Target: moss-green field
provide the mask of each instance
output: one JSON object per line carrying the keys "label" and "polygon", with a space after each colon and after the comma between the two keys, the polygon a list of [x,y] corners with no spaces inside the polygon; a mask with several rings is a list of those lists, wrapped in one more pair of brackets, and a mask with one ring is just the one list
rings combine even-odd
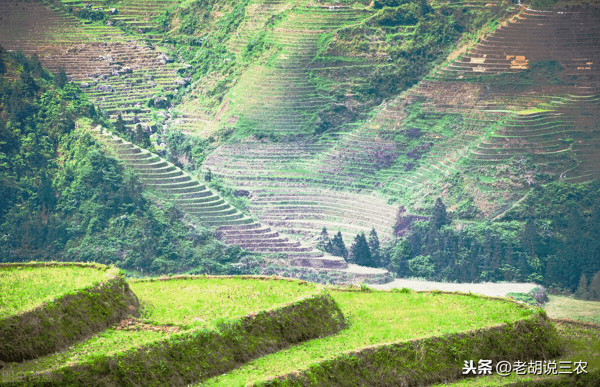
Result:
{"label": "moss-green field", "polygon": [[[194,328],[201,328],[217,329],[218,324],[250,314],[276,307],[316,293],[319,289],[317,285],[304,282],[281,280],[263,280],[257,279],[196,277],[189,279],[139,280],[131,283],[131,288],[138,297],[143,309],[142,319],[131,319],[126,323],[101,332],[86,340],[71,346],[67,350],[22,363],[10,363],[7,371],[19,374],[29,372],[41,372],[76,363],[84,364],[93,362],[97,358],[125,352],[164,338],[173,333],[185,331]],[[51,286],[54,282],[49,274],[48,281],[44,286]],[[46,269],[50,274],[54,271]]]}
{"label": "moss-green field", "polygon": [[0,318],[27,311],[42,304],[106,279],[106,272],[95,268],[71,266],[65,267],[55,267],[50,270],[45,266],[35,267],[9,267],[0,267],[0,309]]}
{"label": "moss-green field", "polygon": [[252,312],[269,309],[305,296],[315,293],[317,285],[309,283],[298,284],[298,282],[276,281],[251,280],[238,278],[224,278],[218,279],[201,277],[193,279],[181,279],[166,281],[136,281],[131,283],[131,288],[138,296],[146,311],[143,320],[149,323],[172,324],[181,326],[186,328],[199,326],[206,327],[219,320],[239,318]]}
{"label": "moss-green field", "polygon": [[557,296],[549,296],[550,300],[543,307],[551,318],[564,319],[568,319],[599,324],[600,324],[600,302],[596,301],[587,301],[575,299],[571,297]]}
{"label": "moss-green field", "polygon": [[[578,362],[583,362],[587,363],[585,370],[589,372],[600,370],[600,326],[579,326],[557,321],[555,324],[559,333],[565,344],[565,354],[555,361],[558,365],[562,361],[567,362],[570,367],[566,371],[575,371],[574,363]],[[467,379],[452,383],[439,384],[434,387],[449,386],[487,387],[498,386],[506,386],[518,382],[524,382],[536,380],[547,380],[551,376],[545,375],[519,375],[512,373],[508,376],[503,376],[497,375]],[[529,362],[529,359],[521,359],[525,362]]]}
{"label": "moss-green field", "polygon": [[382,292],[343,292],[337,291],[332,293],[350,322],[350,327],[337,335],[310,341],[280,352],[257,359],[225,375],[216,377],[204,382],[200,386],[242,386],[259,382],[272,377],[305,370],[315,363],[334,358],[345,352],[380,344],[402,341],[431,336],[436,336],[520,320],[531,315],[532,310],[504,301],[458,294]]}

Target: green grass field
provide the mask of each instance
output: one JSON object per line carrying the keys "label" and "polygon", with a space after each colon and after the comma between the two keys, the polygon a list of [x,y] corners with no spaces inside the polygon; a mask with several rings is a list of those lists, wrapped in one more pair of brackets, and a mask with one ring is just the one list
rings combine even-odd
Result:
{"label": "green grass field", "polygon": [[[600,369],[600,327],[578,326],[566,323],[556,322],[555,325],[560,335],[564,340],[565,344],[565,354],[555,361],[558,365],[560,361],[568,361],[571,366],[571,371],[574,370],[573,365],[577,362],[587,362],[586,372],[596,371]],[[440,384],[432,387],[450,386],[487,387],[504,386],[521,381],[536,380],[547,378],[550,376],[519,375],[512,373],[508,376],[504,377],[496,374],[486,377],[481,377],[462,380],[454,383]],[[528,358],[521,361],[528,362]]]}
{"label": "green grass field", "polygon": [[[125,329],[112,328],[95,335],[89,339],[71,346],[67,350],[22,363],[11,363],[2,372],[13,372],[17,374],[48,371],[70,364],[78,363],[84,364],[93,362],[96,358],[125,352],[167,337],[172,332],[184,331],[195,327],[213,329],[221,322],[238,318],[262,310],[270,309],[316,293],[319,289],[318,285],[303,282],[282,280],[263,280],[257,279],[196,277],[192,279],[174,279],[167,281],[135,281],[130,284],[133,291],[137,294],[143,309],[143,318],[139,320],[132,320],[130,326]],[[55,271],[46,269],[49,273]],[[46,284],[52,284],[51,280]]]}
{"label": "green grass field", "polygon": [[558,296],[549,296],[550,300],[543,306],[550,318],[567,319],[600,324],[600,302],[579,300],[568,297]]}
{"label": "green grass field", "polygon": [[229,373],[203,382],[201,386],[243,386],[273,377],[307,369],[313,364],[336,357],[345,352],[379,344],[396,342],[463,331],[522,319],[531,315],[531,309],[521,308],[503,301],[474,296],[433,293],[367,292],[346,292],[334,291],[333,296],[350,322],[350,327],[336,335],[303,343],[283,351],[254,360]]}
{"label": "green grass field", "polygon": [[221,320],[238,318],[253,312],[272,308],[277,306],[314,293],[317,289],[317,285],[306,283],[300,285],[296,282],[269,280],[252,280],[237,278],[222,278],[217,280],[213,278],[197,278],[192,280],[188,279],[181,279],[166,281],[139,281],[130,283],[133,292],[137,294],[144,309],[144,321],[149,323],[164,324],[174,324],[187,328],[197,326],[207,327]]}
{"label": "green grass field", "polygon": [[18,267],[5,266],[0,268],[0,307],[0,318],[2,318],[30,310],[42,304],[106,279],[107,275],[105,271],[89,267],[67,266],[60,266],[54,267],[50,270],[47,266],[31,267],[24,266]]}

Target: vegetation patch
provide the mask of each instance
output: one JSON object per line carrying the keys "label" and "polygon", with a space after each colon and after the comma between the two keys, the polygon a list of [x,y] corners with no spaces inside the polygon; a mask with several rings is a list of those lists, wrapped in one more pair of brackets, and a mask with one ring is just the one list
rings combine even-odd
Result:
{"label": "vegetation patch", "polygon": [[[565,375],[554,375],[550,374],[536,375],[527,374],[521,375],[514,372],[507,376],[496,375],[466,379],[452,383],[437,384],[433,387],[449,386],[460,387],[485,387],[508,386],[549,386],[556,387],[577,386],[581,387],[596,386],[600,381],[600,325],[566,320],[552,319],[553,323],[565,349],[559,358],[554,359],[557,365],[562,361],[566,365],[570,365],[570,370],[574,371],[576,362],[586,362],[585,372],[574,373]],[[530,359],[521,358],[521,361],[529,361]]]}
{"label": "vegetation patch", "polygon": [[[194,274],[227,274],[230,262],[237,262],[245,253],[238,247],[228,247],[218,241],[208,229],[183,222],[183,212],[158,197],[144,192],[139,178],[106,152],[90,133],[88,129],[99,123],[110,128],[76,85],[43,69],[35,55],[29,58],[19,52],[3,53],[0,59],[4,73],[0,75],[0,208],[0,262],[19,262],[31,260],[88,261],[115,265],[127,271],[148,274],[187,273]],[[202,152],[199,148],[203,142],[173,141],[173,146],[195,155]]]}
{"label": "vegetation patch", "polygon": [[[523,344],[529,349],[535,339],[545,343],[538,348],[550,352],[555,351],[548,326],[544,319],[529,309],[504,300],[437,292],[414,293],[407,290],[390,292],[362,291],[334,291],[333,296],[350,322],[349,327],[337,335],[304,343],[278,353],[255,360],[232,372],[204,382],[201,386],[232,386],[252,384],[277,385],[348,385],[349,381],[369,384],[369,378],[380,383],[391,376],[392,370],[400,370],[401,354],[412,356],[411,362],[417,360],[411,372],[424,366],[433,367],[438,363],[435,357],[441,353],[433,348],[441,347],[447,363],[439,362],[440,367],[436,372],[448,367],[454,370],[471,354],[474,359],[494,354],[482,352],[477,357],[475,352],[468,352],[470,347],[489,350],[495,346],[497,351],[508,351],[512,345],[514,354],[524,350]],[[537,333],[519,344],[519,335],[513,335],[516,328]],[[431,348],[432,361],[426,362],[418,360],[426,352],[415,352],[415,347]],[[500,323],[506,324],[488,331],[473,331],[467,334],[458,333]],[[480,339],[488,334],[494,344],[486,347]],[[506,345],[497,342],[504,334],[508,340]],[[431,336],[445,337],[421,341],[416,339]],[[288,375],[277,380],[265,381],[282,375]],[[465,315],[471,315],[474,319],[464,319]],[[345,380],[346,384],[330,384],[339,382]],[[398,343],[388,347],[383,344]],[[363,377],[358,370],[366,373]]]}
{"label": "vegetation patch", "polygon": [[92,379],[100,385],[123,385],[128,384],[151,385],[185,385],[193,381],[225,372],[246,361],[302,341],[335,333],[345,326],[345,320],[333,298],[314,285],[301,281],[274,278],[244,277],[229,278],[188,276],[153,279],[133,282],[132,286],[139,292],[143,311],[141,319],[127,321],[71,348],[66,352],[19,364],[10,364],[2,373],[12,376],[17,385],[39,382],[45,385],[85,385]]}
{"label": "vegetation patch", "polygon": [[[131,314],[136,315],[139,307],[137,299],[130,289],[122,273],[115,268],[94,264],[28,263],[30,264],[1,264],[0,269],[2,294],[8,295],[3,301],[0,323],[0,360],[13,362],[36,358],[66,348],[69,344],[102,330]],[[14,299],[16,295],[24,298],[25,302]]]}

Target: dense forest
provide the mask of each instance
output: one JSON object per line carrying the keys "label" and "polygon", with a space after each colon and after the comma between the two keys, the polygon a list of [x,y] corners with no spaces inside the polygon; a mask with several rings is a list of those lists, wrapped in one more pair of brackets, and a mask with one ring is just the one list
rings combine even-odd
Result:
{"label": "dense forest", "polygon": [[211,231],[200,226],[172,205],[142,190],[142,186],[134,174],[105,152],[85,127],[100,124],[110,126],[74,84],[68,81],[64,71],[54,75],[42,68],[36,55],[27,57],[20,52],[2,52],[0,62],[0,262],[16,262],[33,260],[90,261],[116,265],[124,269],[140,273],[161,274],[176,272],[207,273],[227,273],[231,268],[229,263],[236,262],[247,253],[238,247],[226,246],[216,240]]}
{"label": "dense forest", "polygon": [[[600,216],[600,183],[580,184],[559,183],[536,187],[520,206],[507,213],[501,222],[471,223],[453,224],[442,201],[438,199],[430,221],[415,222],[406,237],[398,239],[382,253],[382,263],[400,276],[415,276],[437,281],[466,282],[503,281],[536,282],[559,291],[578,292],[590,298],[600,299]],[[588,291],[588,287],[598,290]]]}

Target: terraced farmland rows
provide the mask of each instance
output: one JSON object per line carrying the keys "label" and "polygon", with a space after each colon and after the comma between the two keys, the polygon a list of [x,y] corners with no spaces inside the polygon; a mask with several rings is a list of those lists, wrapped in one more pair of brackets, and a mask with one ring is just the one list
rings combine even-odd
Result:
{"label": "terraced farmland rows", "polygon": [[151,41],[162,40],[162,37],[156,34],[156,30],[158,25],[154,19],[157,15],[162,14],[165,10],[174,5],[174,0],[143,0],[139,1],[125,0],[120,1],[102,0],[96,0],[92,3],[86,1],[74,0],[59,0],[63,5],[72,8],[76,10],[80,10],[87,6],[93,5],[90,9],[100,11],[110,16],[111,22],[121,23],[134,28],[136,32],[144,34],[149,33],[143,37]]}
{"label": "terraced farmland rows", "polygon": [[[594,42],[600,41],[600,32],[594,12],[540,12],[524,8],[520,14],[457,60],[442,68],[396,99],[387,103],[366,125],[400,131],[409,130],[416,121],[407,119],[407,108],[416,101],[420,101],[421,115],[438,115],[457,124],[454,134],[440,137],[424,126],[422,136],[432,145],[414,169],[401,160],[378,172],[377,179],[390,192],[420,191],[426,196],[429,188],[453,172],[470,171],[483,176],[493,167],[498,171],[503,170],[516,160],[526,160],[536,171],[574,182],[585,182],[599,178],[600,155],[598,141],[600,110],[598,103],[600,88],[598,83],[600,52]],[[566,69],[560,73],[561,81],[551,75],[544,79],[544,67],[531,73],[532,81],[522,76],[507,78],[501,73],[526,71],[533,62],[555,60]],[[537,183],[533,170],[523,177],[524,188]],[[514,88],[505,82],[516,82]]]}
{"label": "terraced farmland rows", "polygon": [[185,116],[176,121],[174,127],[192,133],[210,133],[226,121],[241,130],[248,129],[279,135],[296,135],[312,133],[313,129],[311,125],[317,112],[330,102],[330,97],[316,87],[310,80],[310,72],[315,66],[312,62],[317,51],[317,41],[323,34],[349,24],[356,23],[367,16],[363,12],[338,6],[334,7],[312,6],[306,1],[285,2],[279,1],[257,1],[248,6],[246,20],[229,40],[228,44],[232,52],[240,56],[244,47],[264,28],[268,16],[283,14],[285,18],[273,28],[266,29],[265,44],[273,49],[266,51],[271,57],[252,66],[240,77],[227,95],[218,113],[202,114],[202,108],[193,97],[188,99],[177,109]]}
{"label": "terraced farmland rows", "polygon": [[478,73],[483,74],[522,70],[528,67],[528,63],[553,58],[560,59],[561,63],[566,67],[569,74],[582,75],[586,72],[593,73],[599,70],[597,41],[600,36],[600,29],[597,24],[598,10],[587,12],[545,12],[527,9],[515,16],[507,25],[499,27],[492,35],[486,38],[462,58],[453,62],[441,70],[452,77],[464,73]]}
{"label": "terraced farmland rows", "polygon": [[149,187],[166,195],[185,212],[197,218],[205,226],[217,228],[217,233],[225,243],[240,246],[251,251],[263,253],[281,253],[286,255],[293,265],[300,266],[341,271],[360,278],[385,274],[386,270],[369,268],[346,264],[343,258],[326,255],[321,252],[298,241],[294,241],[272,229],[262,225],[233,207],[222,198],[188,174],[150,152],[142,149],[113,135],[104,133],[101,137],[98,127],[95,132],[126,164],[137,171],[142,182]]}
{"label": "terraced farmland rows", "polygon": [[[373,226],[384,241],[391,237],[397,214],[399,208],[386,204],[384,199],[364,191],[362,195],[351,193],[359,166],[347,173],[334,173],[334,160],[343,168],[345,159],[341,157],[336,161],[333,153],[338,149],[343,150],[344,146],[328,149],[330,145],[322,142],[270,143],[250,141],[238,144],[223,145],[210,155],[204,164],[204,168],[210,169],[213,174],[221,178],[230,186],[249,191],[251,195],[251,212],[261,221],[291,233],[300,235],[308,242],[313,243],[323,227],[334,232],[341,231],[347,244],[351,242],[356,234],[363,231],[368,233]],[[366,154],[377,148],[356,146],[352,151]],[[374,142],[373,147],[379,144]]]}
{"label": "terraced farmland rows", "polygon": [[148,123],[153,121],[149,109],[146,105],[150,97],[172,91],[186,82],[180,77],[178,70],[184,67],[167,62],[173,61],[157,49],[128,36],[118,29],[82,21],[58,8],[51,9],[39,2],[17,2],[6,0],[1,0],[2,14],[2,22],[0,26],[0,44],[7,50],[21,50],[27,54],[37,53],[43,66],[55,72],[63,66],[68,76],[79,84],[94,103],[114,119],[121,113],[126,124]]}

